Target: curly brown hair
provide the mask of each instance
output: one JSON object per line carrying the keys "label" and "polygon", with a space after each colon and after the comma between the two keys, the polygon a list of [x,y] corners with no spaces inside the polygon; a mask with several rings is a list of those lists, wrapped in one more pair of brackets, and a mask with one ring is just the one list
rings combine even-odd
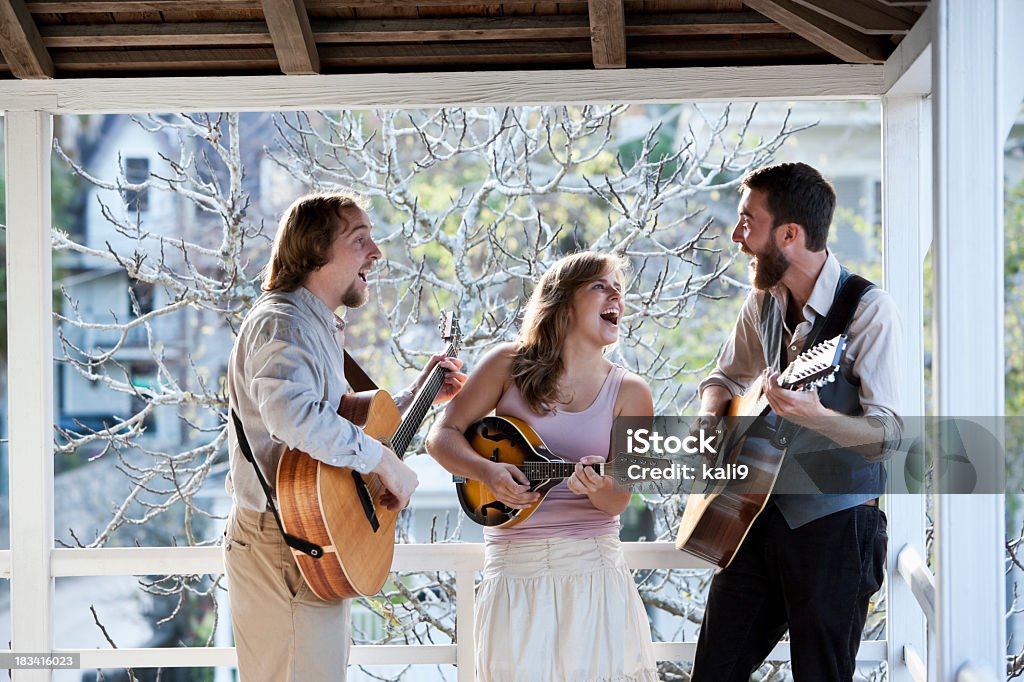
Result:
{"label": "curly brown hair", "polygon": [[531,295],[525,311],[523,323],[513,355],[511,377],[526,402],[535,413],[542,414],[555,410],[557,404],[566,402],[558,392],[558,383],[563,371],[562,347],[570,329],[571,316],[570,312],[575,292],[583,286],[611,272],[619,272],[624,269],[625,262],[617,256],[586,251],[569,255],[556,262],[543,276]]}
{"label": "curly brown hair", "polygon": [[270,260],[264,272],[262,291],[293,291],[302,285],[308,274],[327,263],[329,250],[338,234],[347,230],[348,224],[344,211],[353,208],[366,210],[368,204],[364,199],[348,192],[310,193],[297,199],[283,214],[274,241]]}

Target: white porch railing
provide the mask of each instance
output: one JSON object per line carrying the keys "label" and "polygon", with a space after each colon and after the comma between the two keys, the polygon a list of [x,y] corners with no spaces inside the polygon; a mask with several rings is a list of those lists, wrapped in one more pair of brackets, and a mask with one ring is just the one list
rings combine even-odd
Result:
{"label": "white porch railing", "polygon": [[[929,637],[934,636],[936,619],[935,603],[937,595],[935,577],[916,548],[909,543],[902,546],[897,556],[896,562],[899,576],[908,586],[925,616]],[[912,645],[907,644],[903,645],[903,660],[914,682],[928,682],[928,667],[917,650]],[[962,680],[958,678],[958,682],[968,682],[968,680]]]}
{"label": "white porch railing", "polygon": [[[366,665],[422,664],[453,664],[457,666],[459,682],[467,682],[473,679],[474,643],[473,634],[474,577],[483,566],[483,545],[478,543],[397,545],[393,567],[396,572],[449,571],[455,574],[456,600],[456,643],[447,645],[369,645],[353,646],[351,663]],[[54,549],[51,554],[51,573],[53,577],[66,577],[189,574],[218,574],[224,572],[220,547],[185,548]],[[228,647],[193,647],[189,648],[79,649],[58,649],[54,653],[80,653],[82,668],[165,667],[210,667],[235,665],[235,649]],[[625,557],[632,568],[661,568],[706,569],[708,565],[676,550],[671,543],[634,543],[624,543]],[[694,654],[695,642],[655,642],[657,660],[690,660]],[[858,662],[874,665],[887,659],[887,641],[862,641]],[[769,656],[770,660],[790,660],[789,643],[780,643]],[[0,551],[0,577],[10,577],[10,551]]]}

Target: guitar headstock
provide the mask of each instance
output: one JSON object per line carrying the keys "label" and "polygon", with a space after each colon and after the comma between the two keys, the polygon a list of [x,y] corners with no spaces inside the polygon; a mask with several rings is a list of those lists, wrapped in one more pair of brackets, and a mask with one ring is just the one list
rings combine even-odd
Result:
{"label": "guitar headstock", "polygon": [[447,312],[443,310],[440,314],[440,318],[438,326],[442,338],[449,346],[448,353],[449,357],[455,357],[460,352],[462,344],[462,333],[459,324],[457,311]]}
{"label": "guitar headstock", "polygon": [[799,355],[787,368],[780,380],[780,385],[791,390],[808,390],[821,387],[835,380],[835,375],[839,369],[841,359],[847,345],[847,335],[839,335],[827,341],[818,344]]}

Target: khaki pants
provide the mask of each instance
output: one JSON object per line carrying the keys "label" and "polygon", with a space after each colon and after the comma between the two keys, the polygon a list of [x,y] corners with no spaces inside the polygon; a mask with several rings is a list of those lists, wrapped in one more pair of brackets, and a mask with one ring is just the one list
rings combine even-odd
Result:
{"label": "khaki pants", "polygon": [[244,682],[336,682],[345,681],[351,635],[349,600],[332,603],[322,601],[313,594],[303,579],[270,512],[261,513],[234,507],[225,530],[224,554],[240,680]]}

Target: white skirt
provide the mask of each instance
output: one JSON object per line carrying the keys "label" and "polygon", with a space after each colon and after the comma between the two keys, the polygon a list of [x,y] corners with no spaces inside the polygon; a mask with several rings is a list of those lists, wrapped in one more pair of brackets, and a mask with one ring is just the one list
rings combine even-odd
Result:
{"label": "white skirt", "polygon": [[589,539],[556,538],[489,542],[486,546],[484,577],[477,589],[475,613],[476,659],[477,682],[658,682],[648,618],[624,558],[617,535],[606,535]]}

